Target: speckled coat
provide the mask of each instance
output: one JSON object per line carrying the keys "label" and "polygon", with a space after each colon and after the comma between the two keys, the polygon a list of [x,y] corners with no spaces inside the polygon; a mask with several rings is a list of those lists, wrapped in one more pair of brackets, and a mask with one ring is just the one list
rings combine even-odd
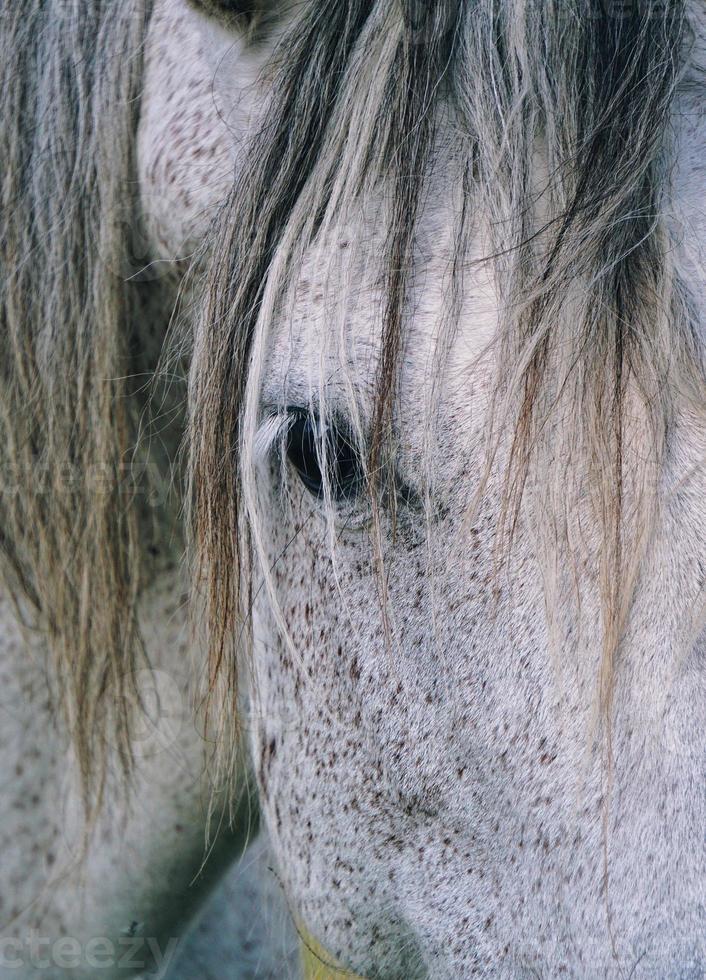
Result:
{"label": "speckled coat", "polygon": [[[386,644],[376,576],[358,530],[339,526],[335,562],[318,502],[302,488],[292,490],[283,506],[276,466],[263,466],[260,490],[268,517],[275,585],[299,661],[280,638],[265,600],[257,601],[249,738],[264,815],[289,908],[334,955],[364,975],[394,978],[642,977],[695,979],[706,972],[704,739],[706,704],[703,622],[692,614],[703,603],[705,510],[702,462],[706,448],[688,416],[677,420],[667,482],[678,489],[665,506],[650,565],[640,589],[616,680],[613,784],[606,818],[604,770],[591,748],[593,693],[598,653],[552,659],[544,613],[542,576],[523,527],[503,578],[494,576],[493,478],[471,527],[463,522],[464,502],[479,476],[472,447],[487,408],[486,372],[478,357],[496,328],[492,282],[473,272],[465,282],[464,329],[451,355],[436,464],[440,516],[431,559],[412,512],[401,511],[386,563],[399,646]],[[221,835],[197,888],[186,888],[201,868],[208,791],[207,749],[191,716],[181,717],[165,751],[144,753],[131,813],[108,803],[86,863],[68,875],[67,862],[78,852],[79,826],[69,736],[54,722],[43,680],[41,638],[22,636],[6,602],[0,651],[0,729],[3,819],[0,834],[0,911],[6,936],[118,937],[151,936],[164,946],[194,915],[201,898],[242,850],[242,835]],[[138,172],[151,249],[177,284],[181,258],[199,245],[213,211],[226,195],[244,138],[267,94],[258,76],[268,45],[247,46],[229,28],[180,0],[159,0],[149,31]],[[433,340],[430,326],[446,261],[452,203],[443,185],[428,200],[420,232],[434,246],[419,286],[402,379],[400,468],[413,484],[423,456],[424,420],[418,395]],[[291,318],[276,326],[262,399],[298,406],[320,379],[319,340],[325,321],[317,256],[306,256]],[[703,300],[705,127],[702,92],[684,96],[674,121],[683,149],[675,176],[674,219],[683,227],[685,274]],[[163,561],[142,604],[149,652],[178,705],[187,704],[190,674],[180,577],[170,559]],[[369,310],[377,284],[367,280],[364,254],[346,258],[345,275],[359,298],[347,327],[360,366],[374,353],[376,322]],[[596,584],[587,560],[582,590],[586,623],[599,621]],[[604,818],[609,821],[609,886],[606,900]],[[381,244],[372,228],[366,242],[372,251]],[[7,969],[0,977],[32,975]]]}

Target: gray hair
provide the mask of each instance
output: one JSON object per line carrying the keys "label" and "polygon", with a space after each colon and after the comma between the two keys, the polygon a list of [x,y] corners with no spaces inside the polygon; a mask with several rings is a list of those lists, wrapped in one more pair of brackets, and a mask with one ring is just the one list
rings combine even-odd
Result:
{"label": "gray hair", "polygon": [[140,586],[137,508],[131,466],[137,421],[126,378],[134,369],[135,314],[145,292],[126,278],[128,244],[125,233],[135,206],[134,153],[142,67],[141,47],[151,8],[151,0],[131,0],[117,5],[109,0],[4,0],[0,3],[2,111],[0,130],[1,209],[0,214],[0,472],[0,550],[4,580],[24,616],[45,631],[53,657],[52,690],[64,710],[74,743],[87,799],[100,799],[105,771],[105,744],[116,744],[125,771],[130,768],[129,705],[133,663],[140,650],[136,606]]}

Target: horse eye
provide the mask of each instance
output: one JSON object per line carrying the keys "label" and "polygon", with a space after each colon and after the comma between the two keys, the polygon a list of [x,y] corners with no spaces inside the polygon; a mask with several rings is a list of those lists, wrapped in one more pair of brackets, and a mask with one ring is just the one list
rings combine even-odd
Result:
{"label": "horse eye", "polygon": [[246,22],[252,20],[256,14],[260,13],[263,6],[262,0],[188,0],[192,5],[208,14],[215,15],[223,15],[232,17],[241,18]]}
{"label": "horse eye", "polygon": [[[286,453],[289,461],[305,486],[315,497],[323,498],[325,483],[329,486],[332,499],[339,501],[349,499],[359,491],[362,480],[361,462],[350,433],[344,428],[333,423],[322,433],[318,417],[309,412],[297,409],[290,412],[292,418],[286,435]],[[325,465],[327,472],[325,476],[321,468]],[[323,442],[325,438],[325,453]]]}

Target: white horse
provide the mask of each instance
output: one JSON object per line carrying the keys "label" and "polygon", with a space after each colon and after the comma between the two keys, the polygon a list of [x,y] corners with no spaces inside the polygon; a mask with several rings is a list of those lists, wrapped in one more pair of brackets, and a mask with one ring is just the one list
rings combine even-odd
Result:
{"label": "white horse", "polygon": [[[3,0],[0,280],[3,626],[1,656],[0,977],[165,975],[290,976],[290,927],[300,934],[307,976],[554,978],[697,978],[706,974],[706,692],[704,612],[705,291],[706,16],[699,0],[124,0]],[[259,810],[272,846],[260,876],[232,873]],[[210,902],[179,967],[174,948]],[[204,629],[188,630],[187,600]]]}

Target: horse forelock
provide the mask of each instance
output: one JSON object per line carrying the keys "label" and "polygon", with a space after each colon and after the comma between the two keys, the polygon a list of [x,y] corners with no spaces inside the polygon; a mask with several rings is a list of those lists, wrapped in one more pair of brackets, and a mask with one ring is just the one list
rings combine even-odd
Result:
{"label": "horse forelock", "polygon": [[[378,271],[385,290],[374,407],[365,436],[370,473],[383,472],[392,435],[418,224],[438,141],[451,111],[466,195],[453,265],[462,270],[479,212],[487,220],[499,313],[486,480],[501,440],[510,442],[498,515],[502,550],[507,550],[529,484],[550,502],[544,513],[551,548],[569,557],[571,509],[582,492],[588,493],[599,537],[597,551],[602,604],[603,664],[596,691],[609,716],[614,659],[627,621],[638,573],[656,521],[668,433],[680,405],[697,406],[703,387],[703,363],[688,286],[675,266],[668,219],[672,150],[671,111],[693,38],[685,4],[531,3],[521,0],[458,3],[358,2],[343,7],[332,2],[307,5],[277,54],[272,110],[233,191],[215,239],[192,376],[190,443],[191,498],[197,582],[206,599],[219,688],[232,700],[222,717],[235,713],[238,676],[222,666],[236,663],[234,617],[248,615],[239,588],[258,515],[249,467],[269,328],[299,275],[301,258],[327,231],[346,220],[361,199],[382,193],[386,227]],[[456,327],[452,287],[443,316]],[[235,478],[229,459],[245,460]]]}

